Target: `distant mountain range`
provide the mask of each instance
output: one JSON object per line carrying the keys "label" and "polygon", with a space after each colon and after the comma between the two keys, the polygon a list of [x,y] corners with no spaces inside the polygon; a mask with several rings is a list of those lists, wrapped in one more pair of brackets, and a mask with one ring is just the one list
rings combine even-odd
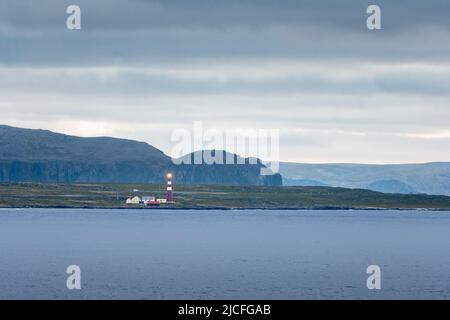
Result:
{"label": "distant mountain range", "polygon": [[[278,186],[282,184],[289,186],[324,186],[365,189],[387,193],[423,193],[435,195],[450,195],[450,162],[442,162],[417,164],[378,165],[356,164],[324,164],[280,163],[280,173],[272,176],[260,176],[262,163],[252,164],[246,159],[246,164],[225,165],[189,164],[175,165],[170,158],[160,150],[144,142],[106,137],[85,138],[61,134],[45,130],[23,129],[0,125],[0,182],[108,182],[159,183],[164,182],[166,172],[170,171],[174,173],[176,183],[185,184],[263,185]],[[186,159],[195,155],[191,154],[184,157]]]}
{"label": "distant mountain range", "polygon": [[283,177],[283,185],[300,186],[325,186],[367,189],[387,193],[400,193],[404,194],[415,193],[423,193],[435,195],[450,195],[450,162],[435,162],[437,163],[414,164],[378,165],[356,164],[316,164],[280,163],[280,172]]}
{"label": "distant mountain range", "polygon": [[164,182],[166,172],[170,171],[174,173],[174,182],[186,184],[218,184],[241,185],[281,185],[282,181],[279,173],[272,176],[260,176],[260,170],[262,163],[252,164],[221,165],[209,165],[205,164],[191,165],[173,165],[171,158],[158,149],[144,142],[106,137],[86,138],[66,135],[44,130],[23,129],[0,125],[0,182],[119,182],[152,183]]}

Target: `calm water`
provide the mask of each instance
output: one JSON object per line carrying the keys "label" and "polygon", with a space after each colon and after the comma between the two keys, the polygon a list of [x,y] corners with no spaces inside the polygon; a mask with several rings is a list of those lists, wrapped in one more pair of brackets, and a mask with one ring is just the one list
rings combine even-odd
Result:
{"label": "calm water", "polygon": [[[122,210],[0,209],[0,298],[53,299],[275,299],[413,299],[450,299],[450,212],[342,211],[190,211]],[[376,292],[366,289],[366,267],[373,263],[382,267],[382,289]],[[82,291],[69,291],[66,287],[66,267],[73,264],[82,268]]]}

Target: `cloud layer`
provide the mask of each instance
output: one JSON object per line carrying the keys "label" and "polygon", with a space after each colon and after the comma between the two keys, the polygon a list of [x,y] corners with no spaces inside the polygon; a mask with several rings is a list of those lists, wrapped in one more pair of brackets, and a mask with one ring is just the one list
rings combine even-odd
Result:
{"label": "cloud layer", "polygon": [[65,9],[72,1],[19,1],[5,0],[0,3],[0,101],[1,123],[21,126],[45,128],[81,135],[110,135],[144,140],[170,153],[170,134],[173,129],[182,127],[190,129],[194,120],[202,120],[206,127],[224,129],[232,127],[249,128],[279,128],[281,132],[281,159],[291,161],[324,162],[405,162],[450,161],[450,128],[450,3],[446,1],[377,1],[382,10],[382,31],[368,31],[365,26],[367,1],[271,1],[267,0],[249,1],[157,1],[81,0],[77,2],[82,9],[82,31],[70,31],[65,28]]}

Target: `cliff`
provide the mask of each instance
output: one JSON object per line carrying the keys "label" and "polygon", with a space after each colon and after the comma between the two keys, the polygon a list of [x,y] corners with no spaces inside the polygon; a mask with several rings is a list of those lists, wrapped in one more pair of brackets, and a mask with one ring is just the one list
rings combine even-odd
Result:
{"label": "cliff", "polygon": [[23,129],[6,126],[0,126],[0,182],[58,182],[62,183],[81,182],[99,182],[122,183],[130,182],[141,183],[156,183],[164,181],[166,171],[174,171],[175,183],[198,184],[265,185],[281,185],[281,176],[277,175],[266,177],[259,174],[262,164],[226,165],[176,165],[172,163],[171,159],[160,150],[144,142],[106,137],[85,138],[66,135],[44,130]]}

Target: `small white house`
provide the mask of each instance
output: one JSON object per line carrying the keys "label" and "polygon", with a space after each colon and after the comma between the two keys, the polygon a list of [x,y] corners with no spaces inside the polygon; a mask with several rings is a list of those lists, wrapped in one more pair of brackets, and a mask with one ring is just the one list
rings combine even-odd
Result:
{"label": "small white house", "polygon": [[139,204],[141,202],[141,198],[137,196],[131,198],[129,198],[126,200],[126,204]]}
{"label": "small white house", "polygon": [[156,200],[157,202],[162,203],[166,203],[167,201],[168,200],[164,198],[160,198]]}

